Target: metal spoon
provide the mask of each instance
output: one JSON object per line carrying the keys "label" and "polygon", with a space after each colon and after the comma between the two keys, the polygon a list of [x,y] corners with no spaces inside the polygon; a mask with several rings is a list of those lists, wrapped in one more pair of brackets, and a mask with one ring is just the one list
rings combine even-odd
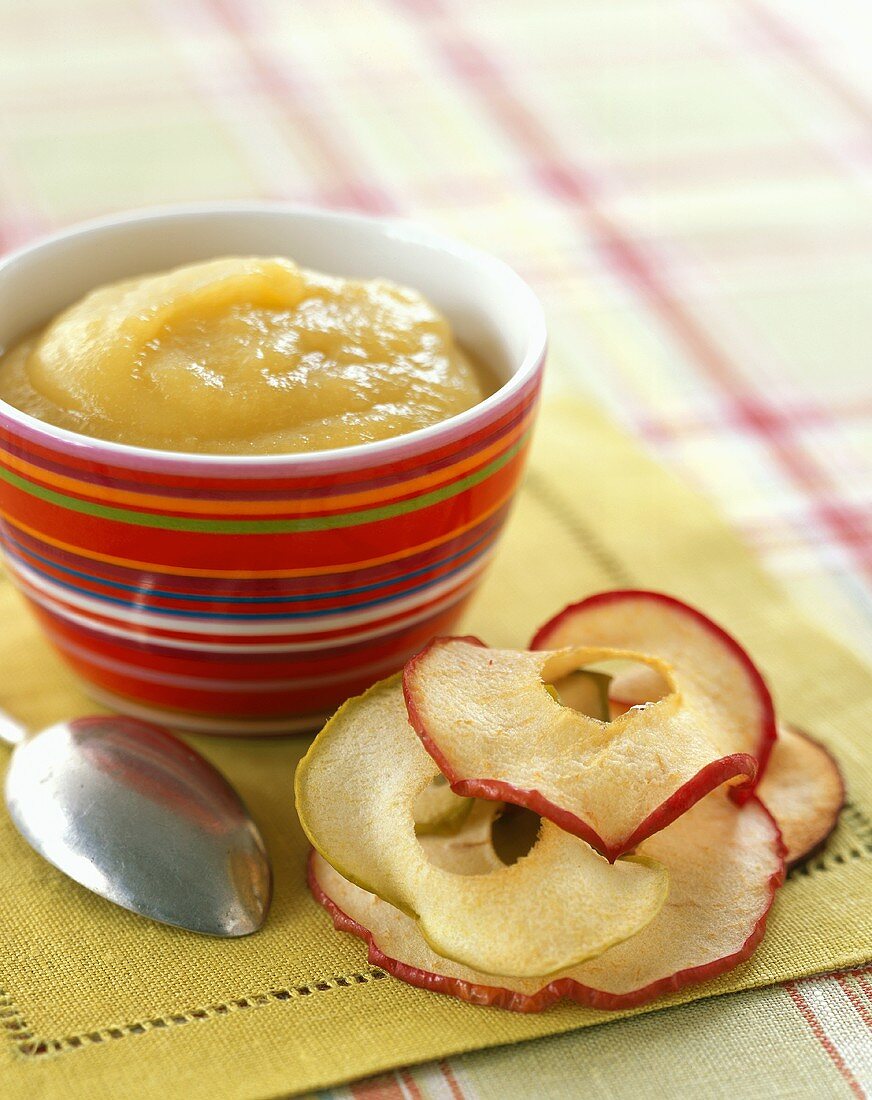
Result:
{"label": "metal spoon", "polygon": [[17,830],[41,856],[85,887],[120,906],[157,921],[210,935],[233,938],[257,931],[264,923],[271,899],[272,874],[264,843],[240,798],[219,772],[191,748],[164,730],[132,718],[95,716],[61,722],[31,737],[16,723],[0,712],[0,738],[16,747],[5,780],[6,803]]}

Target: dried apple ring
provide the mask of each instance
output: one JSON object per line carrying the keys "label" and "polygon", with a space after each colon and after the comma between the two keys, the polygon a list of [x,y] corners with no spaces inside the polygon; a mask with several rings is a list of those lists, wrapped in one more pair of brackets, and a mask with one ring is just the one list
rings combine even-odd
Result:
{"label": "dried apple ring", "polygon": [[[585,840],[612,861],[676,818],[717,786],[735,777],[752,778],[757,762],[745,748],[747,709],[742,700],[721,699],[687,658],[680,669],[642,653],[595,646],[533,651],[490,650],[475,639],[437,639],[407,664],[404,674],[405,697],[411,724],[457,794],[504,800],[528,807]],[[639,662],[653,669],[667,684],[670,692],[656,702],[606,722],[560,704],[547,685],[586,665],[615,660]]]}
{"label": "dried apple ring", "polygon": [[[386,902],[348,882],[313,851],[308,877],[314,896],[327,908],[337,929],[350,932],[368,943],[370,961],[403,981],[428,990],[450,994],[476,1004],[497,1006],[521,1012],[538,1012],[563,997],[605,1011],[627,1009],[728,971],[750,956],[764,934],[767,913],[783,876],[782,848],[778,828],[760,801],[753,798],[741,808],[717,791],[642,845],[642,851],[664,863],[670,874],[669,897],[659,915],[637,935],[590,961],[569,969],[546,982],[529,978],[503,978],[497,985],[489,975],[439,957],[425,941],[414,922]],[[451,852],[446,848],[442,858],[451,866]]]}
{"label": "dried apple ring", "polygon": [[488,874],[457,875],[429,861],[414,829],[413,806],[416,797],[439,772],[408,723],[399,676],[392,678],[347,702],[325,726],[296,770],[296,805],[303,828],[315,848],[340,874],[414,918],[425,941],[441,955],[490,974],[545,975],[597,955],[639,931],[656,916],[668,890],[668,877],[661,867],[645,857],[630,857],[612,866],[585,843],[546,821],[526,858]]}
{"label": "dried apple ring", "polygon": [[739,802],[749,797],[763,776],[777,734],[773,701],[762,675],[746,651],[732,636],[702,612],[674,597],[654,591],[626,589],[599,593],[564,609],[539,629],[531,643],[533,649],[551,649],[568,645],[615,646],[653,654],[668,664],[685,687],[693,686],[732,719],[733,734],[731,752],[750,754],[757,762],[756,775],[730,793]]}

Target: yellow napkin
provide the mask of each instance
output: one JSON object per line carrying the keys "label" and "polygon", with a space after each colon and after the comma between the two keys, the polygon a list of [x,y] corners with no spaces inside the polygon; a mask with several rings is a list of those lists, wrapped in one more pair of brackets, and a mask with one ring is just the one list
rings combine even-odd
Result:
{"label": "yellow napkin", "polygon": [[[407,987],[368,965],[360,942],[334,931],[326,914],[310,899],[304,883],[305,843],[294,814],[291,776],[306,743],[193,740],[236,784],[261,825],[276,867],[276,897],[264,932],[240,941],[217,941],[152,924],[111,906],[75,885],[32,854],[0,813],[0,1013],[7,1030],[0,1042],[0,1088],[4,1097],[59,1096],[92,1100],[134,1094],[140,1099],[286,1096],[420,1060],[582,1027],[618,1017],[566,1004],[530,1017],[476,1007]],[[525,645],[534,627],[565,603],[595,590],[629,585],[662,588],[698,604],[738,635],[766,671],[783,714],[832,745],[847,775],[850,804],[824,855],[790,879],[777,900],[765,941],[753,959],[731,974],[642,1010],[864,962],[872,956],[872,789],[867,748],[872,719],[868,669],[820,628],[803,620],[705,503],[636,451],[632,444],[585,406],[566,403],[546,409],[537,437],[531,468],[499,555],[465,625],[494,644]],[[93,709],[43,640],[8,583],[0,583],[0,699],[7,709],[34,727]]]}

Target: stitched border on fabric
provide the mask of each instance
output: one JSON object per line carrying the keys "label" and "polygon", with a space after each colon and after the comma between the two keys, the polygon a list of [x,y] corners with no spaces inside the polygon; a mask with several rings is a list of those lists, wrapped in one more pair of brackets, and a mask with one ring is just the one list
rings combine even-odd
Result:
{"label": "stitched border on fabric", "polygon": [[[130,1022],[57,1038],[44,1038],[34,1034],[8,992],[0,991],[0,1022],[19,1055],[29,1058],[61,1053],[153,1031],[222,1017],[240,1011],[298,999],[320,993],[385,979],[389,976],[376,966],[356,972],[286,988],[278,988],[162,1016],[146,1017]],[[837,832],[827,841],[823,850],[789,872],[789,879],[794,881],[815,877],[852,861],[872,857],[872,819],[850,801],[844,807]]]}
{"label": "stitched border on fabric", "polygon": [[825,840],[817,852],[813,852],[801,863],[788,872],[788,879],[793,880],[815,877],[821,873],[831,871],[847,863],[872,856],[872,819],[854,803],[849,800],[843,806],[836,831]]}
{"label": "stitched border on fabric", "polygon": [[387,973],[374,967],[356,972],[292,987],[272,989],[264,992],[218,1002],[177,1013],[155,1017],[146,1017],[121,1025],[111,1026],[54,1039],[41,1038],[33,1033],[9,994],[0,990],[0,1020],[19,1055],[29,1058],[61,1053],[149,1032],[217,1018],[248,1009],[268,1006],[277,1002],[294,1001],[323,992],[367,984],[387,978]]}

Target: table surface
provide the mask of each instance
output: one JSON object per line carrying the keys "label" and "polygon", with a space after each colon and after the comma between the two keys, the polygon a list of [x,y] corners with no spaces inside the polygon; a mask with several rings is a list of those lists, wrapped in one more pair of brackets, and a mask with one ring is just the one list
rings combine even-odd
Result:
{"label": "table surface", "polygon": [[[206,199],[264,197],[330,204],[423,220],[502,255],[530,281],[545,302],[552,338],[547,391],[591,395],[663,461],[712,498],[808,613],[867,656],[872,653],[872,376],[869,364],[872,282],[872,9],[862,0],[346,0],[76,0],[0,0],[0,252],[73,220],[132,206]],[[478,1053],[335,1090],[329,1095],[380,1098],[614,1095],[635,1074],[640,1095],[693,1096],[722,1064],[723,1096],[865,1096],[872,1087],[872,968],[720,999],[717,1029],[689,1006],[508,1049]],[[809,1051],[803,1068],[787,1062],[785,1039],[800,1036]],[[644,1034],[645,1060],[634,1060]]]}

